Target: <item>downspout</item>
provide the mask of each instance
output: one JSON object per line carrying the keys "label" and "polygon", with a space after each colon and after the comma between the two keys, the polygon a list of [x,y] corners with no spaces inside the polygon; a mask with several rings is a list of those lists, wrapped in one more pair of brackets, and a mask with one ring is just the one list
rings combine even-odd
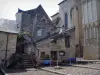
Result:
{"label": "downspout", "polygon": [[7,65],[7,55],[8,43],[8,37],[9,33],[7,33],[7,35],[6,46],[5,54],[4,63],[3,67],[6,67]]}

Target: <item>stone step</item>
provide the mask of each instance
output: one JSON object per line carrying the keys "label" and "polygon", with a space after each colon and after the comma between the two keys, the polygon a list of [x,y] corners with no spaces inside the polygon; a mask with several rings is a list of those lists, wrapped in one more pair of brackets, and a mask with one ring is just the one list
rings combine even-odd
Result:
{"label": "stone step", "polygon": [[33,66],[33,64],[22,64],[25,66]]}
{"label": "stone step", "polygon": [[30,60],[22,60],[22,62],[33,62]]}
{"label": "stone step", "polygon": [[34,64],[31,62],[23,62],[23,64]]}
{"label": "stone step", "polygon": [[29,57],[23,57],[23,59],[32,59]]}
{"label": "stone step", "polygon": [[20,65],[16,65],[15,68],[24,67],[29,67],[27,68],[32,67],[33,67],[33,64],[22,64]]}
{"label": "stone step", "polygon": [[20,64],[19,62],[18,64],[13,67],[16,68],[33,68],[34,66],[29,55],[25,54],[22,55],[23,58]]}
{"label": "stone step", "polygon": [[35,66],[25,66],[22,68],[33,68]]}
{"label": "stone step", "polygon": [[32,58],[28,57],[23,57],[23,59],[29,59],[30,60]]}

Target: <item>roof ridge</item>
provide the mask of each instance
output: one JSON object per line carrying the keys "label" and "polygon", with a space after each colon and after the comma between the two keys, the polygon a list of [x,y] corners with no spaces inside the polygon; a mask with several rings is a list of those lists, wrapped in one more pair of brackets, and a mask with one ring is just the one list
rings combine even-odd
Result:
{"label": "roof ridge", "polygon": [[35,10],[40,7],[42,7],[41,3],[40,5],[37,6],[39,7],[32,9],[27,10],[23,10],[19,8],[18,7],[18,12],[26,12],[30,11]]}

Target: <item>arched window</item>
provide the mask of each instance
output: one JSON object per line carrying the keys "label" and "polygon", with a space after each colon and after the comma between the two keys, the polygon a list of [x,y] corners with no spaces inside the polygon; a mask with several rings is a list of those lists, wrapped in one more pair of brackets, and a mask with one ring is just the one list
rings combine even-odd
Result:
{"label": "arched window", "polygon": [[68,27],[68,16],[66,12],[65,14],[65,29],[69,28]]}

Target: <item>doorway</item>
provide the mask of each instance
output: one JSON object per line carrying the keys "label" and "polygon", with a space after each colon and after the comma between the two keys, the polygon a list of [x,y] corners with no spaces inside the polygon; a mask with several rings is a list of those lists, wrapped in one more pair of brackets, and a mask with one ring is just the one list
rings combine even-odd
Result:
{"label": "doorway", "polygon": [[20,54],[24,54],[25,53],[24,50],[24,44],[21,44],[17,46],[16,49],[16,53]]}
{"label": "doorway", "polygon": [[57,51],[51,51],[51,59],[53,60],[57,60]]}

